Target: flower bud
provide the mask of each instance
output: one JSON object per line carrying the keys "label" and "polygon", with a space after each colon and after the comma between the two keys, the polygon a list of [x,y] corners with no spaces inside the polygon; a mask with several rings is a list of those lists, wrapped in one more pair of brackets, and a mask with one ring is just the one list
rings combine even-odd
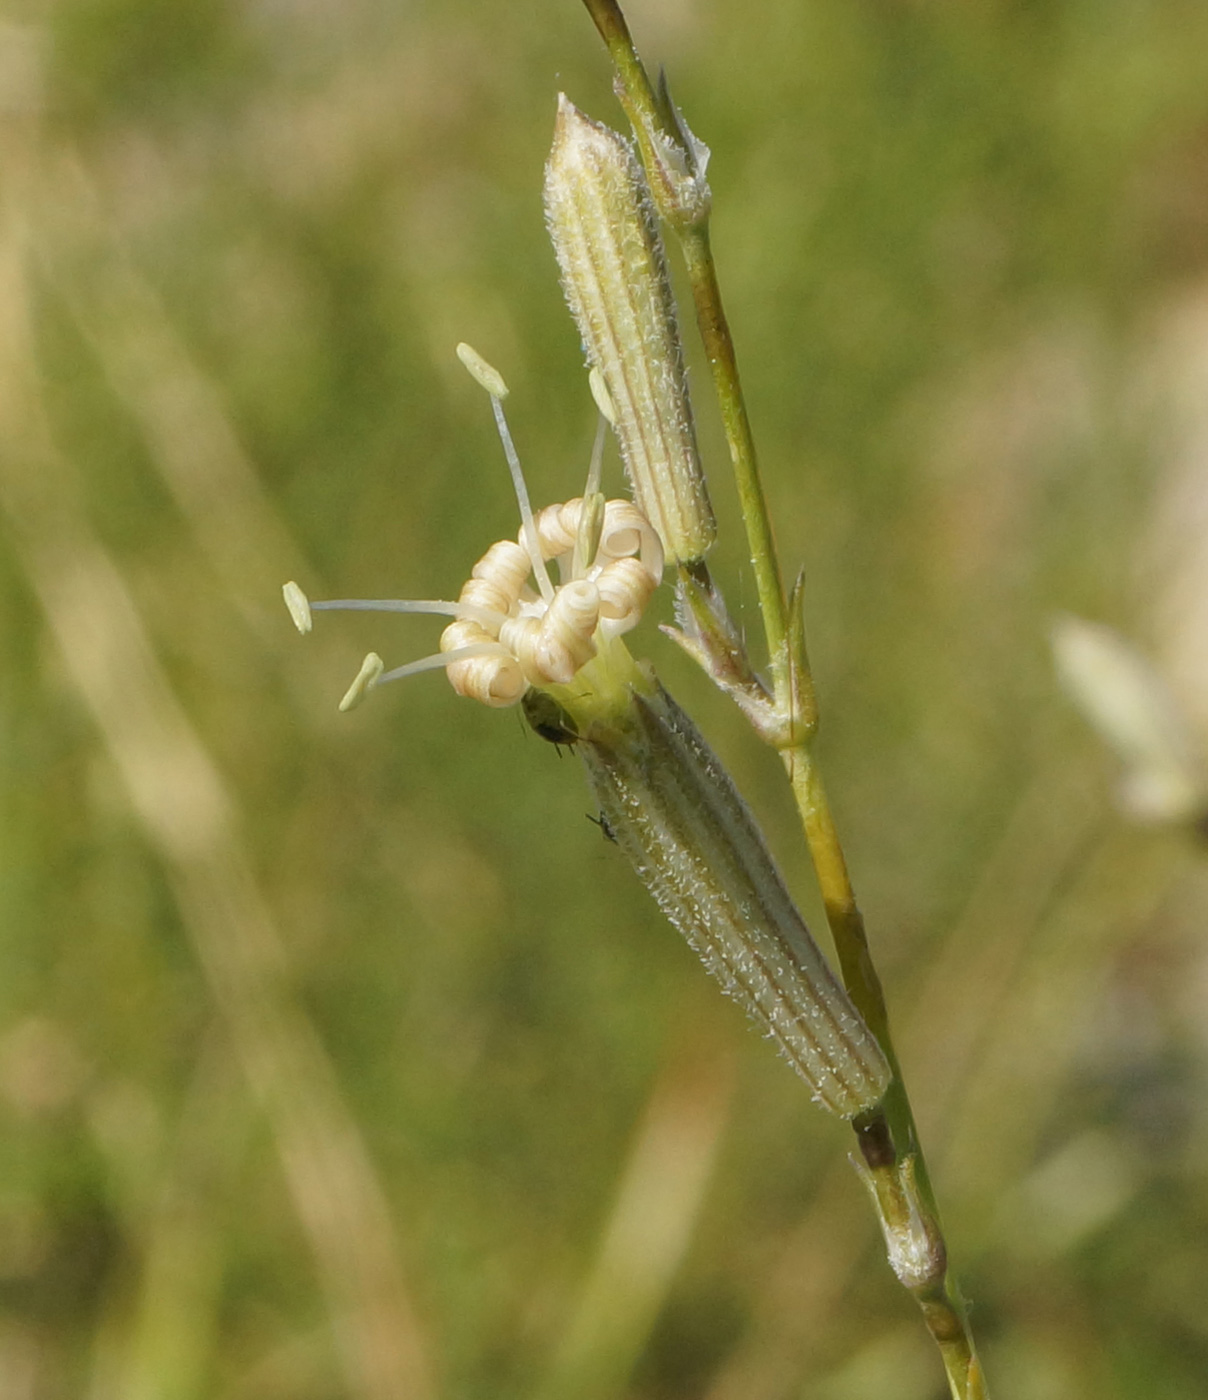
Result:
{"label": "flower bud", "polygon": [[562,273],[563,287],[592,368],[602,377],[613,412],[611,419],[637,503],[655,528],[672,563],[699,560],[712,544],[716,529],[698,453],[674,302],[663,248],[644,175],[628,144],[618,134],[584,116],[565,96],[560,96],[553,147],[546,169],[545,192],[547,222]]}
{"label": "flower bud", "polygon": [[824,1107],[847,1119],[869,1109],[881,1099],[892,1077],[884,1054],[817,947],[784,884],[750,812],[724,769],[685,713],[660,688],[650,698],[635,694],[627,713],[611,726],[590,726],[580,746],[603,820],[664,912],[722,986],[772,1038]]}

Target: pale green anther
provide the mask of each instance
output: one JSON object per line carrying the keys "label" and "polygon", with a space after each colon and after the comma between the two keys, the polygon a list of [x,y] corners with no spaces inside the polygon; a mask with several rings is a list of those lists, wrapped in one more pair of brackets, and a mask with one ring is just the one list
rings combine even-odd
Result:
{"label": "pale green anther", "polygon": [[571,571],[573,577],[580,577],[594,561],[601,537],[606,502],[603,493],[596,491],[584,497],[572,558]]}
{"label": "pale green anther", "polygon": [[691,721],[660,688],[648,698],[638,694],[615,720],[585,728],[580,746],[603,819],[663,911],[723,987],[771,1037],[823,1106],[846,1119],[876,1106],[890,1084],[891,1072],[882,1050],[817,947],[784,884],[750,812],[729,777]]}
{"label": "pale green anther", "polygon": [[508,388],[500,372],[467,343],[461,342],[455,348],[455,352],[463,365],[479,385],[494,399],[502,400],[508,396]]}
{"label": "pale green anther", "polygon": [[600,412],[610,426],[616,427],[616,411],[603,378],[598,369],[593,366],[589,372],[589,385],[593,398]]}
{"label": "pale green anther", "polygon": [[637,503],[659,534],[670,562],[700,560],[717,533],[698,452],[674,301],[663,248],[644,175],[628,143],[616,133],[584,116],[565,96],[560,96],[553,146],[546,169],[545,194],[547,222],[562,274],[563,286],[591,366],[604,382],[620,451]]}
{"label": "pale green anther", "polygon": [[304,635],[311,633],[313,623],[309,601],[306,595],[297,583],[291,580],[282,586],[283,597],[291,618],[299,632]]}
{"label": "pale green anther", "polygon": [[384,662],[376,653],[370,652],[365,658],[358,673],[342,699],[338,707],[341,712],[346,712],[360,703],[384,671]]}

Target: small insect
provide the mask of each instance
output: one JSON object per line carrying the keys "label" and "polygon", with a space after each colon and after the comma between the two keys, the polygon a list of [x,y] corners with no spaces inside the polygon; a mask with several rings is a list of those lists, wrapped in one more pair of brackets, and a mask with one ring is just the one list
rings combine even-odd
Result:
{"label": "small insect", "polygon": [[579,742],[581,735],[574,729],[572,719],[552,697],[541,690],[531,689],[521,698],[521,707],[526,720],[535,733],[553,745],[570,747]]}
{"label": "small insect", "polygon": [[604,838],[613,844],[617,844],[617,838],[613,829],[606,816],[601,812],[597,817],[587,813],[588,820],[599,827]]}

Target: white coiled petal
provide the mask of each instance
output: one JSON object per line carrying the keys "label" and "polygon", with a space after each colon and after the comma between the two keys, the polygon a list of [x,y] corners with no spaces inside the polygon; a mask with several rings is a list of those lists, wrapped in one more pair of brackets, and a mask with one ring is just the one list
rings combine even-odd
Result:
{"label": "white coiled petal", "polygon": [[586,505],[583,497],[548,506],[532,517],[534,545],[543,562],[558,561],[563,583],[544,594],[533,587],[534,557],[521,541],[495,542],[475,565],[457,600],[466,610],[441,634],[441,654],[473,647],[478,654],[454,659],[446,665],[450,681],[456,691],[496,707],[518,703],[529,686],[566,685],[598,654],[598,641],[625,633],[638,623],[663,573],[663,551],[657,534],[638,508],[626,500],[607,501],[592,498],[600,535],[593,559],[582,557],[591,547],[582,542]]}
{"label": "white coiled petal", "polygon": [[[507,617],[516,604],[516,600],[512,597],[492,579],[472,578],[463,585],[458,597],[459,604],[468,605],[467,614],[470,608],[484,609],[499,616],[500,621]],[[498,625],[494,624],[494,632],[498,632]]]}
{"label": "white coiled petal", "polygon": [[492,589],[497,590],[500,597],[506,601],[499,610],[506,614],[515,605],[527,583],[532,565],[527,553],[520,544],[509,540],[494,543],[472,569],[471,578]]}
{"label": "white coiled petal", "polygon": [[633,503],[623,500],[610,500],[605,504],[604,519],[598,551],[599,556],[609,559],[637,556],[657,583],[661,579],[664,565],[664,553],[659,537],[643,513]]}
{"label": "white coiled petal", "polygon": [[593,635],[599,622],[601,601],[596,585],[586,580],[578,580],[564,585],[558,590],[541,623],[541,634],[536,657],[541,670],[550,682],[568,684],[580,668],[595,656],[596,650]]}
{"label": "white coiled petal", "polygon": [[548,561],[570,553],[574,547],[583,505],[582,498],[576,498],[567,502],[552,504],[539,512],[533,519],[543,558]]}
{"label": "white coiled petal", "polygon": [[611,560],[601,569],[595,581],[600,600],[600,625],[607,636],[622,635],[637,625],[659,581],[639,559],[628,557]]}
{"label": "white coiled petal", "polygon": [[541,684],[547,680],[540,667],[537,658],[537,651],[540,643],[542,620],[540,616],[527,614],[509,618],[500,629],[499,640],[516,659],[530,683]]}
{"label": "white coiled petal", "polygon": [[441,653],[453,652],[468,646],[489,645],[492,649],[488,653],[450,662],[446,668],[448,679],[456,692],[492,707],[505,707],[518,703],[529,684],[518,661],[506,646],[500,645],[488,630],[475,620],[462,618],[454,621],[445,628],[440,639]]}
{"label": "white coiled petal", "polygon": [[449,680],[456,692],[493,708],[506,708],[518,703],[530,686],[518,661],[502,648],[497,656],[479,656],[452,663],[446,668]]}

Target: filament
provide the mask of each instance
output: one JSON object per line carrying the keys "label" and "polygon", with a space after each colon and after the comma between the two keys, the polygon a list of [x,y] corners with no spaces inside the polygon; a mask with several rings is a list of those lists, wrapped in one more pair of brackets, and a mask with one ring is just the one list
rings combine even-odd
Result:
{"label": "filament", "polygon": [[401,600],[389,599],[379,600],[341,599],[313,602],[309,604],[311,610],[343,610],[409,613],[443,615],[458,618],[468,618],[489,627],[501,625],[507,614],[471,603],[453,602],[442,600]]}
{"label": "filament", "polygon": [[443,653],[434,654],[383,673],[376,678],[374,684],[379,685],[398,680],[480,656],[499,655],[512,656],[506,648],[495,642],[469,643]]}
{"label": "filament", "polygon": [[547,603],[553,599],[554,588],[545,567],[534,522],[532,508],[518,455],[499,398],[492,396],[491,401],[498,430],[510,471],[522,521],[522,531],[525,547],[531,559],[534,574],[543,598]]}

